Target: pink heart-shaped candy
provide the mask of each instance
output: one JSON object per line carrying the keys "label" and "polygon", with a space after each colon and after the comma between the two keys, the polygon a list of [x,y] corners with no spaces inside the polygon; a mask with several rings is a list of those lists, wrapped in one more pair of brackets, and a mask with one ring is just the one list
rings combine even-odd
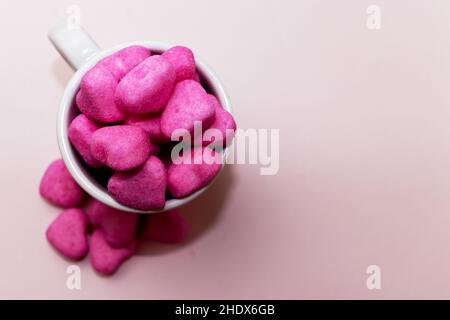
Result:
{"label": "pink heart-shaped candy", "polygon": [[64,210],[57,218],[56,218],[48,228],[46,232],[46,236],[50,244],[59,252],[66,257],[73,260],[80,260],[87,254],[88,250],[87,231],[88,219],[85,213],[81,209],[75,208]]}
{"label": "pink heart-shaped candy", "polygon": [[67,169],[62,159],[59,159],[52,162],[46,170],[40,183],[39,190],[41,196],[53,204],[54,204],[63,208],[69,208],[77,206],[82,200],[84,196],[84,192],[75,181]]}
{"label": "pink heart-shaped candy", "polygon": [[123,172],[116,172],[110,179],[108,183],[108,190],[115,199],[122,204],[130,207],[143,210],[159,209],[165,206],[166,180],[166,171],[164,166],[160,159],[155,156],[150,156],[143,166],[131,171]]}
{"label": "pink heart-shaped candy", "polygon": [[120,247],[126,245],[132,241],[133,241],[138,217],[137,214],[121,211],[110,207],[94,199],[87,210],[87,213],[90,223],[95,227],[103,230],[105,239],[112,247]]}
{"label": "pink heart-shaped candy", "polygon": [[110,275],[117,271],[121,264],[133,255],[135,251],[136,247],[136,243],[134,240],[127,245],[123,247],[119,248],[115,248],[109,245],[105,239],[103,231],[97,228],[93,233],[90,239],[90,257],[91,263],[94,269],[98,272],[105,275]]}

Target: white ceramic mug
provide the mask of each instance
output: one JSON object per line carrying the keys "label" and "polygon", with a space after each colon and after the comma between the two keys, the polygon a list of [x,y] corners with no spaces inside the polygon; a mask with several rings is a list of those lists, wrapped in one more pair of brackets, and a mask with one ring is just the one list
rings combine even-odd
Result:
{"label": "white ceramic mug", "polygon": [[[149,48],[152,53],[161,53],[172,46],[166,43],[150,41],[139,41],[122,44],[106,50],[101,50],[87,33],[79,26],[71,24],[67,21],[62,21],[49,31],[48,36],[50,40],[61,55],[71,66],[76,71],[66,87],[61,101],[57,118],[57,137],[60,151],[63,159],[69,171],[78,184],[91,196],[107,205],[120,210],[138,213],[152,213],[170,210],[185,204],[197,197],[209,187],[211,183],[186,198],[167,200],[164,208],[160,210],[141,211],[122,205],[112,198],[106,189],[90,175],[85,166],[77,155],[68,138],[68,127],[71,121],[79,112],[75,102],[75,98],[82,76],[101,59],[125,47],[132,45],[139,45]],[[231,104],[222,84],[214,72],[196,55],[196,66],[202,80],[209,87],[209,91],[217,97],[224,109],[231,113]],[[224,164],[227,152],[222,155]]]}

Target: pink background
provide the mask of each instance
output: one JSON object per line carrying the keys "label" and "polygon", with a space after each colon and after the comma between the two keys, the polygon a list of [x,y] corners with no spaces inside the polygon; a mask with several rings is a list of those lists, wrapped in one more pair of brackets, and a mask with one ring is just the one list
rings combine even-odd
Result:
{"label": "pink background", "polygon": [[[2,203],[0,210],[0,298],[194,298],[450,298],[450,3],[446,1],[276,0],[264,1],[216,0],[126,1],[113,5],[111,1],[76,1],[82,11],[82,23],[103,48],[137,39],[158,40],[187,45],[195,49],[220,75],[232,99],[236,118],[241,128],[280,128],[281,167],[278,176],[261,176],[257,165],[237,165],[229,167],[209,191],[184,209],[191,226],[189,240],[180,246],[146,245],[111,278],[100,277],[90,268],[88,258],[79,264],[82,271],[82,291],[71,291],[66,288],[66,269],[71,263],[59,257],[46,242],[43,232],[59,210],[41,200],[37,190],[40,177],[48,163],[59,156],[55,133],[56,113],[63,89],[73,73],[46,39],[47,29],[64,14],[69,1],[18,1],[0,2],[0,37],[3,43],[0,53],[0,97],[3,122],[0,126],[2,157],[0,188]],[[373,264],[379,265],[382,272],[382,290],[370,292],[366,287],[366,267]],[[366,28],[366,8],[371,4],[380,5],[382,13],[382,29],[374,31]]]}

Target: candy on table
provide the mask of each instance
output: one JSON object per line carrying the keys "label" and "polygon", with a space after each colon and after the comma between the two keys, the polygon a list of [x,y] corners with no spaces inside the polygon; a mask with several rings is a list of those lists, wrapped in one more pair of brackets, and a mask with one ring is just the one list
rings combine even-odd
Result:
{"label": "candy on table", "polygon": [[143,166],[131,171],[121,172],[117,172],[112,176],[108,182],[108,190],[115,200],[124,205],[133,208],[144,210],[159,209],[163,208],[165,204],[166,182],[166,174],[164,166],[160,159],[155,156],[150,156]]}
{"label": "candy on table", "polygon": [[160,56],[150,56],[134,68],[122,78],[117,87],[115,94],[115,100],[117,104],[124,112],[133,113],[150,113],[157,112],[163,109],[172,92],[176,79],[175,69],[167,60]]}
{"label": "candy on table", "polygon": [[191,194],[205,186],[214,178],[221,168],[221,154],[209,148],[196,147],[192,149],[188,156],[181,163],[171,162],[167,171],[167,187],[171,195],[175,198],[183,198]]}
{"label": "candy on table", "polygon": [[151,143],[147,133],[141,127],[126,125],[116,125],[104,127],[99,129],[93,134],[91,144],[91,155],[98,161],[105,164],[112,169],[121,171],[133,169],[143,164],[148,159]]}
{"label": "candy on table", "polygon": [[53,204],[54,204],[63,208],[69,208],[77,206],[83,200],[84,192],[75,181],[67,169],[62,159],[59,159],[54,161],[49,165],[42,178],[40,184],[39,189],[41,196]]}
{"label": "candy on table", "polygon": [[83,114],[80,114],[72,121],[69,127],[68,136],[70,141],[86,163],[92,167],[101,167],[103,164],[95,159],[92,155],[90,149],[91,144],[92,136],[96,130],[101,127],[92,121]]}
{"label": "candy on table", "polygon": [[169,211],[148,215],[145,219],[144,225],[142,233],[143,238],[146,239],[164,243],[174,244],[183,241],[186,237],[188,228],[185,220],[180,214],[178,210],[174,209]]}
{"label": "candy on table", "polygon": [[201,122],[203,131],[207,128],[214,122],[215,116],[215,106],[206,92],[200,84],[193,80],[185,80],[180,82],[176,85],[172,95],[169,100],[161,116],[160,125],[161,123],[161,130],[166,137],[170,138],[176,129],[185,129],[192,135],[194,132],[194,126],[196,122]]}
{"label": "candy on table", "polygon": [[104,237],[108,244],[114,247],[119,247],[124,246],[134,240],[136,226],[138,218],[137,214],[118,210],[110,207],[94,199],[93,202],[88,206],[87,213],[91,225],[96,228],[103,230]]}
{"label": "candy on table", "polygon": [[60,213],[47,229],[46,236],[49,242],[57,251],[68,259],[77,260],[84,258],[88,251],[87,231],[88,221],[87,217],[81,209],[71,208]]}
{"label": "candy on table", "polygon": [[110,246],[105,239],[104,233],[101,229],[96,229],[93,233],[90,238],[90,260],[93,267],[96,271],[104,275],[110,275],[116,272],[123,262],[125,261],[133,255],[136,249],[136,241],[134,240],[128,244],[122,247],[117,248]]}

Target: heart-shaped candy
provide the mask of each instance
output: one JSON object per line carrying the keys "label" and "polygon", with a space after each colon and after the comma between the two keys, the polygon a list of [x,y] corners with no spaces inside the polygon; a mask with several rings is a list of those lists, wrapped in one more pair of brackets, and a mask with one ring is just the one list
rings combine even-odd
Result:
{"label": "heart-shaped candy", "polygon": [[127,245],[123,247],[119,248],[115,248],[109,245],[105,239],[103,231],[97,229],[92,233],[90,240],[90,257],[91,263],[95,270],[100,273],[106,275],[110,275],[117,271],[121,264],[133,255],[135,251],[136,247],[136,243],[134,240]]}
{"label": "heart-shaped candy", "polygon": [[87,214],[90,222],[94,227],[101,229],[104,233],[105,240],[113,247],[121,247],[133,241],[138,217],[137,214],[121,211],[110,207],[94,199],[87,210]]}
{"label": "heart-shaped candy", "polygon": [[108,190],[115,199],[122,204],[130,207],[143,210],[158,209],[164,207],[165,203],[166,181],[166,172],[163,163],[155,156],[150,156],[143,166],[131,171],[123,172],[116,172],[110,179],[108,183]]}
{"label": "heart-shaped candy", "polygon": [[81,209],[75,208],[68,209],[59,214],[57,218],[52,223],[48,228],[46,232],[46,236],[50,244],[59,252],[66,257],[73,260],[80,260],[88,253],[88,244],[86,232],[87,233],[88,219],[85,213]]}

